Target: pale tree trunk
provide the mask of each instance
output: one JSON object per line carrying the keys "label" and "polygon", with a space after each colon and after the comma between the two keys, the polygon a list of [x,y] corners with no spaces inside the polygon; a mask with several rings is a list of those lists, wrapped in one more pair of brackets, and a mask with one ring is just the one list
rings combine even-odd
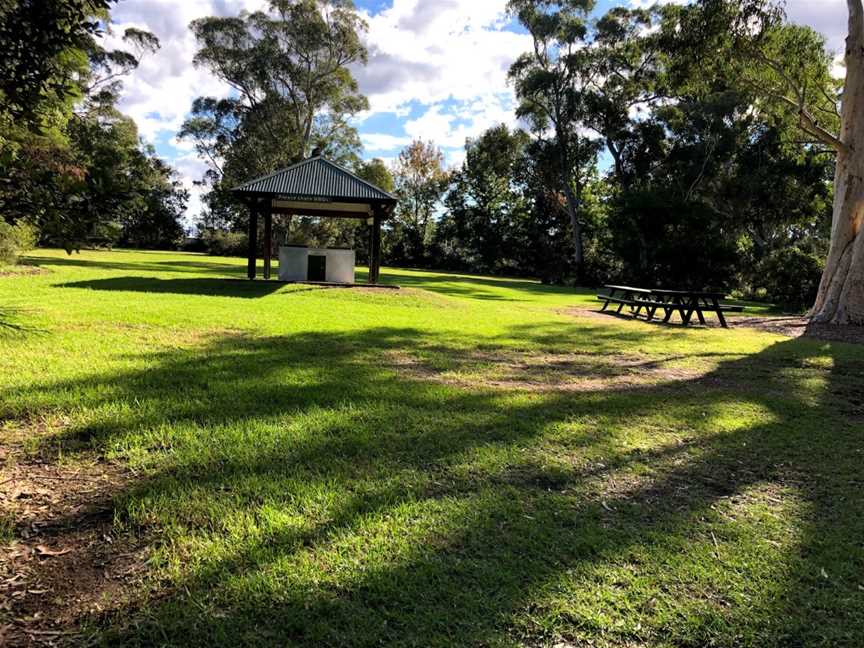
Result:
{"label": "pale tree trunk", "polygon": [[837,150],[832,229],[830,249],[815,305],[810,313],[815,322],[864,325],[864,235],[861,230],[864,219],[864,11],[861,0],[847,0],[849,15],[849,29],[845,53],[846,80],[842,102],[842,125]]}
{"label": "pale tree trunk", "polygon": [[574,246],[573,260],[576,272],[576,280],[581,282],[584,257],[582,233],[582,228],[578,213],[578,198],[574,192],[571,184],[569,159],[567,153],[567,140],[561,136],[561,129],[556,129],[557,141],[559,152],[560,173],[562,186],[565,196],[566,205],[571,227],[572,242]]}
{"label": "pale tree trunk", "polygon": [[566,176],[563,180],[563,185],[567,208],[571,226],[572,240],[574,247],[574,254],[573,258],[577,276],[577,281],[581,281],[582,277],[582,269],[584,257],[582,234],[582,227],[578,215],[578,200]]}

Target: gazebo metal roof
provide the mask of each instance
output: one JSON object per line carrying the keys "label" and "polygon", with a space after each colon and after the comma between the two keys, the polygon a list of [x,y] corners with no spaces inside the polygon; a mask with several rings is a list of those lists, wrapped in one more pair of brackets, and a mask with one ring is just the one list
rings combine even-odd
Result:
{"label": "gazebo metal roof", "polygon": [[263,177],[251,180],[231,190],[236,194],[242,196],[271,196],[280,200],[343,202],[394,204],[398,201],[396,197],[380,188],[360,178],[346,169],[320,156],[316,156]]}

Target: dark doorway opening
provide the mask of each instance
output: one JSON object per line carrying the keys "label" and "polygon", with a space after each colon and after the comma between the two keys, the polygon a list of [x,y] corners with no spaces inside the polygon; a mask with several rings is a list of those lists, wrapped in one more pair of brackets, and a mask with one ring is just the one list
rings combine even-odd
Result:
{"label": "dark doorway opening", "polygon": [[326,282],[326,256],[322,255],[310,255],[308,258],[307,279],[308,281],[319,282]]}

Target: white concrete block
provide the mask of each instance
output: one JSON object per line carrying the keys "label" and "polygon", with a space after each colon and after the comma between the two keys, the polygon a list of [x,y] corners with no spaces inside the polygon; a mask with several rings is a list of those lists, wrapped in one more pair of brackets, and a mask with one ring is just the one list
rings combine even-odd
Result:
{"label": "white concrete block", "polygon": [[280,281],[308,281],[309,256],[326,256],[326,266],[325,281],[333,283],[354,283],[356,256],[354,250],[340,249],[327,249],[311,248],[300,246],[284,246],[279,248],[279,271],[278,275]]}
{"label": "white concrete block", "polygon": [[343,249],[328,249],[316,251],[326,253],[327,258],[326,273],[326,281],[336,283],[355,283],[355,251]]}
{"label": "white concrete block", "polygon": [[309,247],[301,246],[285,246],[279,248],[279,261],[278,276],[280,281],[307,281]]}

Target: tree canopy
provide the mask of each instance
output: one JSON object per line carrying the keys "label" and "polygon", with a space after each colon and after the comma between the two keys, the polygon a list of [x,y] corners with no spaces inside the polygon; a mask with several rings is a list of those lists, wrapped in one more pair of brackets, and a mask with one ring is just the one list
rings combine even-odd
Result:
{"label": "tree canopy", "polygon": [[136,68],[141,57],[159,48],[158,38],[147,32],[130,28],[122,35],[123,47],[115,50],[105,49],[97,37],[107,28],[109,1],[28,2],[6,0],[0,7],[0,34],[4,51],[10,54],[0,62],[0,94],[4,99],[0,108],[0,215],[6,223],[28,224],[43,242],[62,246],[70,251],[88,244],[111,244],[119,242],[146,247],[175,246],[184,233],[180,221],[188,196],[171,169],[140,141],[135,123],[116,109],[124,76]]}

